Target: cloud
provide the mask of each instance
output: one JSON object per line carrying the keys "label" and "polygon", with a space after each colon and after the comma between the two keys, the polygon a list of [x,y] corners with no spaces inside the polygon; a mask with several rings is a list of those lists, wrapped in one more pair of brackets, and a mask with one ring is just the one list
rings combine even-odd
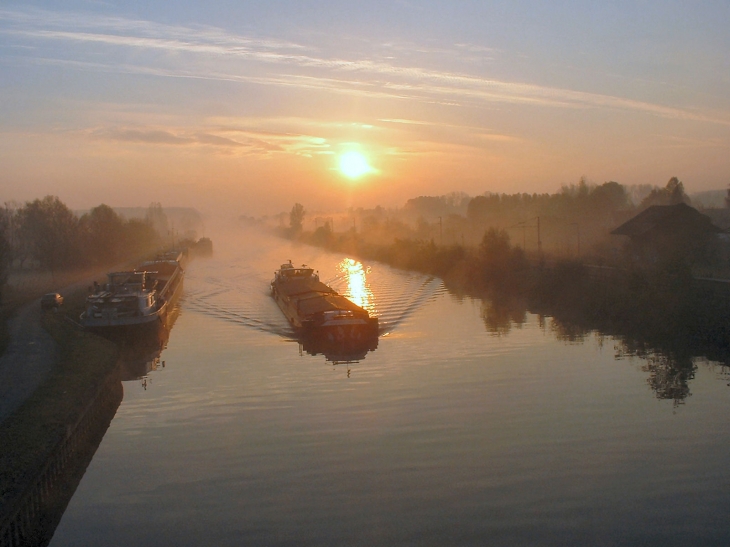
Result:
{"label": "cloud", "polygon": [[204,133],[196,136],[196,140],[200,143],[213,145],[217,146],[232,147],[239,147],[244,146],[244,144],[229,138],[219,136],[211,134]]}
{"label": "cloud", "polygon": [[100,139],[124,142],[157,144],[178,145],[187,145],[195,143],[196,139],[188,137],[183,137],[175,135],[169,131],[159,130],[116,129],[116,128],[111,129],[97,130],[92,133],[92,137]]}
{"label": "cloud", "polygon": [[[629,111],[667,118],[725,125],[730,125],[730,119],[723,114],[715,115],[695,110],[637,100],[629,98],[522,82],[515,82],[418,66],[400,66],[390,59],[346,58],[323,55],[311,47],[283,40],[237,35],[210,26],[177,26],[124,18],[81,14],[66,14],[34,9],[22,11],[0,10],[0,33],[22,42],[58,42],[101,45],[124,49],[169,52],[177,55],[116,64],[91,62],[82,58],[60,59],[48,55],[38,62],[76,63],[82,69],[148,74],[167,77],[207,79],[253,83],[261,85],[313,89],[378,98],[404,99],[457,106],[467,104],[479,106],[494,103],[518,104],[536,107]],[[458,58],[458,52],[493,53],[493,49],[457,43],[452,58]],[[95,46],[86,52],[89,56],[98,52]],[[191,62],[187,55],[203,62]]]}
{"label": "cloud", "polygon": [[109,127],[95,129],[87,132],[89,138],[124,143],[133,143],[172,146],[206,146],[217,150],[231,152],[238,150],[243,154],[260,154],[267,155],[274,152],[288,152],[296,154],[311,153],[330,146],[325,139],[303,135],[279,134],[272,132],[242,130],[241,128],[184,130],[151,128],[135,128]]}

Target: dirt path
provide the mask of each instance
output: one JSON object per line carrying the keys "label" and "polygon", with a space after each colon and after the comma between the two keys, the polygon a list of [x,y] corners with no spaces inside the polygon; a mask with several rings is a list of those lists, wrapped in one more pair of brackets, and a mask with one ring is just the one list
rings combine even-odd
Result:
{"label": "dirt path", "polygon": [[57,349],[54,339],[41,327],[41,317],[40,300],[35,300],[22,307],[19,312],[9,323],[11,340],[5,352],[0,359],[0,421],[2,421],[21,405],[50,374],[57,359]]}
{"label": "dirt path", "polygon": [[[41,315],[40,300],[36,299],[20,308],[18,314],[9,321],[10,342],[5,352],[0,358],[0,423],[14,412],[50,375],[58,359],[58,349],[54,339],[41,327]],[[90,286],[95,279],[103,278],[104,272],[100,270],[57,291],[65,297],[80,288]],[[124,268],[127,264],[119,264],[117,269]]]}

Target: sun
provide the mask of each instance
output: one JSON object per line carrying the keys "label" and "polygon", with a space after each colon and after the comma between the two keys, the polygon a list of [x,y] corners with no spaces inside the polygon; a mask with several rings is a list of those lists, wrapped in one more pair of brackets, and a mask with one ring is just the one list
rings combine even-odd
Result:
{"label": "sun", "polygon": [[342,174],[349,178],[354,179],[361,177],[361,176],[374,171],[374,169],[369,165],[365,156],[359,152],[355,151],[350,151],[341,155],[339,161],[339,168]]}

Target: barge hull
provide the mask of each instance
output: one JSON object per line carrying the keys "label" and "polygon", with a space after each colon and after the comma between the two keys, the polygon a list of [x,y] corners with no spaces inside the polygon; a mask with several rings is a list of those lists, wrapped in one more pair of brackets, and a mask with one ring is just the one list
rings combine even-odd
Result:
{"label": "barge hull", "polygon": [[301,337],[336,342],[343,342],[347,341],[358,342],[364,339],[376,339],[379,333],[378,318],[369,316],[367,310],[355,304],[320,281],[317,275],[312,269],[305,266],[298,268],[292,267],[291,262],[281,266],[271,284],[272,296],[291,325]]}

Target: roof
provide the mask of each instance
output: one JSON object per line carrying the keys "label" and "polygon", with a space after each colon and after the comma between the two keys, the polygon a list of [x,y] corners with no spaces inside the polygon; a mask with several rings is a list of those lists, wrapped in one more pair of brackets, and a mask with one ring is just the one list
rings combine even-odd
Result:
{"label": "roof", "polygon": [[641,236],[656,229],[663,229],[680,226],[691,226],[707,232],[720,233],[724,231],[713,224],[708,216],[700,213],[695,209],[684,203],[673,205],[659,205],[651,206],[612,231],[611,234],[618,235],[625,235],[631,237]]}

